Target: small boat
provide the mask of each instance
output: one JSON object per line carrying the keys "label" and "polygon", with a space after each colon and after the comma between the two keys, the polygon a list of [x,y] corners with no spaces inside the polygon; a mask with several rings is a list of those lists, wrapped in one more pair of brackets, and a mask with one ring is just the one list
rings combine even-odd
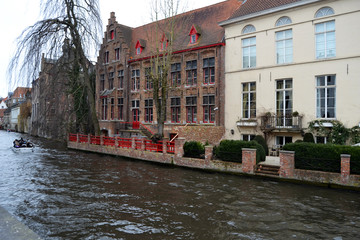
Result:
{"label": "small boat", "polygon": [[16,152],[20,152],[26,151],[26,152],[30,151],[33,152],[35,147],[33,143],[32,143],[28,140],[26,141],[21,138],[20,140],[16,139],[13,141],[13,145],[12,149]]}

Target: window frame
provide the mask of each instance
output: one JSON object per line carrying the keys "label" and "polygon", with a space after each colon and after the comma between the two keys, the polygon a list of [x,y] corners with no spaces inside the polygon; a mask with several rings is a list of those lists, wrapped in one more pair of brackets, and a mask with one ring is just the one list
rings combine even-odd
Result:
{"label": "window frame", "polygon": [[[214,123],[215,121],[215,110],[214,112],[215,104],[215,95],[213,94],[209,94],[211,95],[204,95],[203,98],[203,123]],[[209,100],[212,99],[212,101]],[[206,102],[205,100],[206,98]]]}
{"label": "window frame", "polygon": [[170,101],[171,113],[171,122],[174,123],[180,123],[181,121],[181,97],[172,97]]}
{"label": "window frame", "polygon": [[171,64],[171,79],[172,87],[180,87],[181,85],[181,63],[179,62],[180,63],[175,63]]}
{"label": "window frame", "polygon": [[[250,37],[242,39],[242,68],[245,69],[256,68],[256,46],[256,36],[251,36],[253,37]],[[246,61],[243,60],[248,57],[247,61],[249,65],[246,66]],[[254,57],[254,65],[252,65],[252,63],[251,58]],[[255,49],[255,53],[253,57],[252,53],[252,50]],[[255,43],[251,43],[251,40],[253,40],[253,38]],[[245,46],[246,41],[249,41],[249,44],[246,44]],[[249,54],[246,57],[245,53]]]}
{"label": "window frame", "polygon": [[114,88],[114,72],[112,71],[113,72],[109,72],[108,75],[108,83],[109,87],[108,89],[110,90]]}
{"label": "window frame", "polygon": [[140,69],[133,69],[132,72],[132,77],[131,75],[132,83],[131,91],[138,92],[140,89]]}
{"label": "window frame", "polygon": [[124,98],[122,97],[118,97],[118,105],[117,103],[118,109],[118,120],[123,120],[123,116],[124,102]]}
{"label": "window frame", "polygon": [[153,121],[153,99],[149,98],[151,99],[145,99],[144,102],[145,117],[144,121],[148,123],[152,123]]}
{"label": "window frame", "polygon": [[186,122],[189,123],[197,123],[197,96],[187,96],[186,99]]}
{"label": "window frame", "polygon": [[[252,119],[256,118],[256,86],[256,82],[252,81],[254,82],[250,82],[242,83],[242,119]],[[255,107],[253,110],[251,107],[252,103],[254,103]],[[251,101],[252,98],[250,97],[254,96],[255,100],[253,101]],[[255,88],[253,91],[252,86],[252,85],[255,86]],[[247,106],[245,109],[245,105]]]}
{"label": "window frame", "polygon": [[[293,38],[292,29],[285,29],[287,30],[283,30],[275,32],[276,53],[276,62],[278,65],[283,64],[288,64],[293,62]],[[291,33],[291,37],[286,37],[286,33],[290,31]],[[288,48],[290,48],[291,53],[292,54],[286,54]],[[284,33],[282,34],[283,36],[279,40],[278,36],[280,33]],[[289,47],[287,44],[288,40],[289,42],[291,39],[291,46]],[[283,50],[283,53],[280,57],[279,50]],[[281,48],[279,48],[278,44],[282,43],[280,44],[282,44]],[[287,56],[290,56],[290,60],[287,60]],[[282,61],[279,61],[281,57]]]}
{"label": "window frame", "polygon": [[[316,118],[321,119],[329,119],[331,120],[336,119],[336,103],[337,105],[336,98],[336,75],[334,74],[330,74],[328,75],[324,75],[316,76]],[[321,90],[325,88],[324,95],[324,106],[321,105]],[[328,85],[328,78],[330,77],[334,77],[334,84],[330,85]],[[321,77],[325,77],[324,81],[324,85],[319,85],[319,81]],[[330,108],[333,108],[333,117],[329,117],[329,112],[328,114]],[[332,94],[335,96],[328,96],[330,91],[328,90],[331,90],[334,89],[334,93]],[[333,106],[329,107],[329,102],[333,97]],[[324,108],[324,117],[322,114],[320,109]]]}
{"label": "window frame", "polygon": [[189,60],[191,61],[186,61],[186,85],[187,87],[196,86],[197,84],[197,60]]}
{"label": "window frame", "polygon": [[[215,83],[215,57],[210,57],[208,58],[204,58],[203,61],[203,84],[206,85],[214,85]],[[206,63],[207,62],[209,63]]]}
{"label": "window frame", "polygon": [[[331,21],[320,22],[315,24],[315,55],[316,59],[325,59],[332,58],[336,57],[336,24],[335,20],[329,20]],[[333,23],[334,26],[333,29],[328,30],[327,27],[329,23]],[[334,43],[334,48],[328,47],[329,43],[331,43],[332,40]],[[323,29],[326,29],[323,31],[318,31],[318,28],[320,28],[320,25],[324,25]],[[319,45],[320,45],[322,44],[324,45],[324,49],[319,51]],[[329,50],[333,50],[334,52],[332,55],[328,54]],[[318,39],[322,38],[321,37],[324,39],[320,42]],[[319,54],[320,51],[324,55]],[[333,34],[333,40],[331,39]],[[331,38],[330,39],[330,40],[327,39]]]}
{"label": "window frame", "polygon": [[118,75],[119,89],[123,89],[124,87],[124,71],[125,70],[122,69],[118,70]]}

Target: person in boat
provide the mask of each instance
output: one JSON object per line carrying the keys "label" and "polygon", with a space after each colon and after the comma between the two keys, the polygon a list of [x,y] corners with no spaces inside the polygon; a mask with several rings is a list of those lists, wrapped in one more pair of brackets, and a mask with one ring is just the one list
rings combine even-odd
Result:
{"label": "person in boat", "polygon": [[20,146],[20,144],[19,140],[15,139],[13,143],[15,148],[19,148]]}

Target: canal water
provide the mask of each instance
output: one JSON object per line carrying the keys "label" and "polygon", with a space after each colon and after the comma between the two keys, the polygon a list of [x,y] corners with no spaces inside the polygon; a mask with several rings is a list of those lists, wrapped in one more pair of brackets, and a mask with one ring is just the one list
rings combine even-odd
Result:
{"label": "canal water", "polygon": [[0,205],[6,209],[44,239],[195,239],[337,239],[360,239],[360,193],[338,190],[223,174],[203,172],[148,163],[134,160],[67,150],[65,146],[56,142],[31,137],[37,146],[34,153],[13,152],[11,148],[13,139],[28,136],[0,131]]}

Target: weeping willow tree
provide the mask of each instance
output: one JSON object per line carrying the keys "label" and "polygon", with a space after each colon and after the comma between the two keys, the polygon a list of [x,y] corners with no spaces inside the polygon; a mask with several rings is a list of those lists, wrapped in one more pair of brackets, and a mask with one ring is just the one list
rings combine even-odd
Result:
{"label": "weeping willow tree", "polygon": [[[66,75],[70,82],[68,91],[72,94],[76,115],[76,119],[82,124],[92,126],[90,131],[99,134],[99,125],[96,113],[95,102],[94,78],[91,72],[91,65],[89,60],[91,56],[95,56],[99,43],[99,37],[102,33],[102,25],[99,10],[99,4],[97,0],[42,0],[40,6],[40,15],[42,19],[24,30],[17,40],[17,49],[9,64],[8,71],[11,86],[20,84],[20,80],[25,80],[28,86],[32,80],[37,78],[41,69],[41,64],[42,54],[51,59],[59,59],[57,68],[62,75]],[[66,44],[66,54],[63,50]],[[84,111],[85,107],[89,111]]]}

